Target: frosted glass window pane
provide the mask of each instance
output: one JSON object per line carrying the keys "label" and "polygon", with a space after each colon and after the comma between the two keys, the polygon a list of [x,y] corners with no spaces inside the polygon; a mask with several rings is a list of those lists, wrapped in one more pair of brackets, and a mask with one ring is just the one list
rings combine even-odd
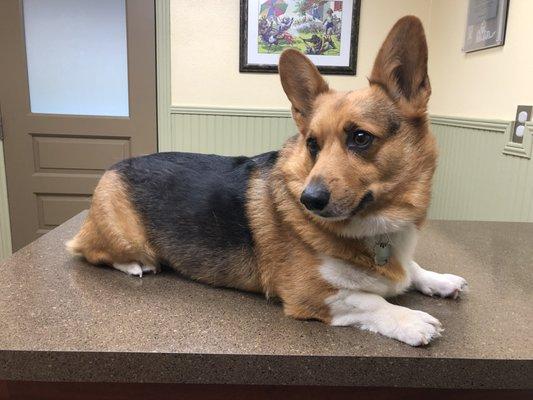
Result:
{"label": "frosted glass window pane", "polygon": [[124,0],[24,0],[24,17],[31,112],[36,113],[120,116],[129,116],[128,95],[127,47],[125,4]]}

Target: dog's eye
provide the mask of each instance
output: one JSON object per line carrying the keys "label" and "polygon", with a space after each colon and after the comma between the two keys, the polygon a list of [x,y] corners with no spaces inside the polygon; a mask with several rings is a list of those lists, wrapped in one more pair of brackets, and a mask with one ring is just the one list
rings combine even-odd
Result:
{"label": "dog's eye", "polygon": [[306,140],[308,150],[311,156],[314,158],[316,157],[320,149],[317,141],[316,138],[311,137]]}
{"label": "dog's eye", "polygon": [[366,131],[358,129],[352,132],[348,133],[347,138],[347,146],[349,150],[358,152],[366,150],[370,147],[374,139],[373,135]]}

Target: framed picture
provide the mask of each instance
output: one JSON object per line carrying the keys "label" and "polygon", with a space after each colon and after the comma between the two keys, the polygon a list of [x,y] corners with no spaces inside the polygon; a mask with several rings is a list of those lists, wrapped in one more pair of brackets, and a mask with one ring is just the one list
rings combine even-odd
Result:
{"label": "framed picture", "polygon": [[467,53],[485,49],[504,45],[509,0],[469,0],[467,23],[464,46],[463,51]]}
{"label": "framed picture", "polygon": [[280,53],[287,48],[295,48],[308,55],[321,72],[327,74],[335,74],[356,75],[357,48],[360,10],[360,0],[241,0],[240,21],[240,72],[276,72]]}

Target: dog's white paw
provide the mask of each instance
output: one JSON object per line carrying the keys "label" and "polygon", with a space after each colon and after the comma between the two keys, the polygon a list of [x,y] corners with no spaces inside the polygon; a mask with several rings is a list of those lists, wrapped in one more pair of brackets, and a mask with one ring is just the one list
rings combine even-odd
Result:
{"label": "dog's white paw", "polygon": [[375,312],[371,319],[360,325],[362,329],[380,333],[391,338],[398,340],[413,346],[427,345],[434,339],[440,337],[443,330],[441,323],[435,318],[429,314],[418,310],[414,310],[404,307],[388,304],[387,306]]}
{"label": "dog's white paw", "polygon": [[463,292],[467,291],[468,285],[466,280],[459,276],[451,274],[441,274],[430,271],[424,271],[415,283],[416,288],[423,293],[430,296],[437,295],[441,297],[450,297],[455,299]]}
{"label": "dog's white paw", "polygon": [[151,273],[155,274],[159,272],[160,271],[158,267],[153,265],[143,265],[141,266],[143,274],[144,273]]}
{"label": "dog's white paw", "polygon": [[378,333],[414,346],[426,345],[432,340],[440,336],[443,329],[440,322],[432,316],[424,312],[389,303],[382,297],[371,293],[349,290],[339,290],[338,293],[326,299],[326,304],[330,307],[331,317],[330,325],[339,326],[356,326],[364,330]]}
{"label": "dog's white paw", "polygon": [[142,277],[143,273],[143,268],[140,264],[136,263],[127,263],[123,264],[117,263],[113,263],[113,267],[118,270],[123,272],[129,275],[132,275]]}

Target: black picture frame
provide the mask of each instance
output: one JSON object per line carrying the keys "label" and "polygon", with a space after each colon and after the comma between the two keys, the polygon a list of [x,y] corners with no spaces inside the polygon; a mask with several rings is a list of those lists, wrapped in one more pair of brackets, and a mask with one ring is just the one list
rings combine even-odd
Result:
{"label": "black picture frame", "polygon": [[[469,0],[468,5],[467,21],[464,40],[464,44],[462,50],[465,53],[472,53],[496,47],[504,46],[505,42],[507,26],[508,15],[510,4],[510,0],[490,0],[479,4],[480,0]],[[480,38],[476,38],[479,34]]]}
{"label": "black picture frame", "polygon": [[[240,0],[240,38],[239,71],[242,73],[278,73],[277,65],[269,64],[254,64],[248,63],[247,57],[248,37],[248,5],[249,1],[258,1],[256,0]],[[320,72],[324,74],[337,75],[356,75],[357,69],[358,38],[359,32],[360,9],[361,0],[353,0],[352,17],[351,19],[352,23],[350,40],[349,61],[348,66],[327,66],[321,65],[317,67]]]}

